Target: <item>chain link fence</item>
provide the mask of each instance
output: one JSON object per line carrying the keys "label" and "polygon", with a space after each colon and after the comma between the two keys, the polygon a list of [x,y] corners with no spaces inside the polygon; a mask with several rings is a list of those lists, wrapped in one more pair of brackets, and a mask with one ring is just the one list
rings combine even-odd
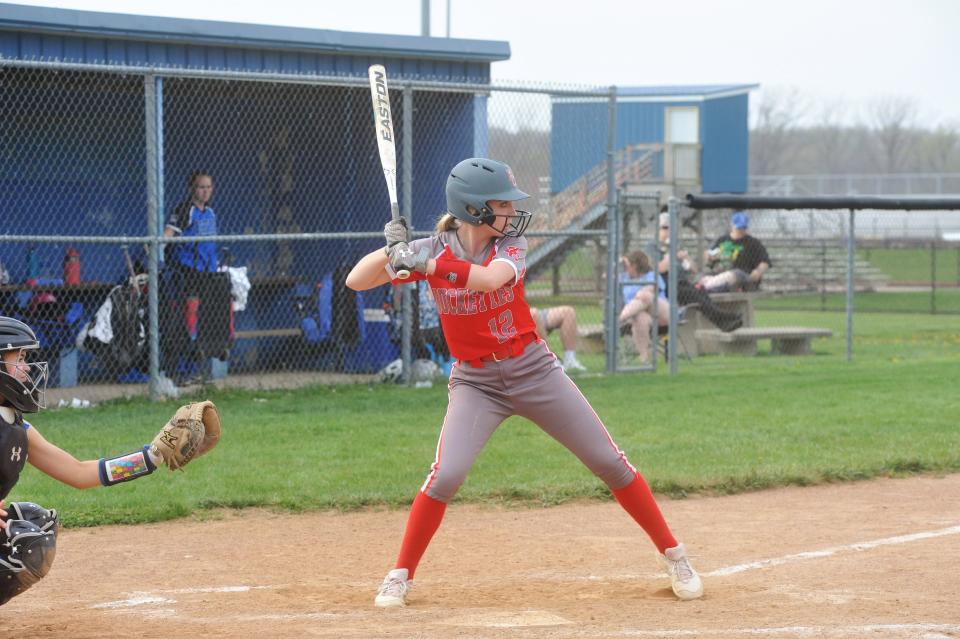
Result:
{"label": "chain link fence", "polygon": [[[950,241],[952,228],[960,229],[958,199],[925,200],[905,198],[871,209],[871,199],[803,198],[804,204],[786,201],[779,210],[774,200],[764,204],[749,196],[730,197],[748,210],[717,208],[709,196],[698,198],[697,208],[678,207],[677,218],[682,224],[676,240],[689,251],[692,267],[686,274],[699,290],[697,299],[682,300],[678,329],[682,356],[811,354],[853,357],[855,336],[861,350],[891,359],[901,344],[912,344],[938,349],[950,338],[939,333],[942,322],[916,320],[917,315],[960,315],[960,243]],[[725,326],[724,317],[704,312],[711,307],[740,315],[740,321]],[[910,228],[895,241],[889,240],[890,228]],[[760,273],[755,269],[762,258],[770,267]],[[736,275],[731,284],[724,280],[732,268]],[[855,332],[854,315],[860,330]]]}
{"label": "chain link fence", "polygon": [[[277,387],[290,379],[395,378],[424,381],[452,365],[425,296],[409,286],[411,306],[387,287],[355,294],[342,283],[358,257],[380,246],[389,208],[374,135],[367,78],[220,73],[5,61],[0,68],[0,109],[3,117],[0,178],[6,198],[0,208],[6,234],[0,237],[1,312],[21,318],[37,329],[54,388],[148,383],[156,395],[212,380]],[[529,295],[544,310],[588,293],[601,299],[597,245],[583,250],[575,234],[602,241],[606,232],[600,219],[589,229],[563,230],[582,212],[606,208],[606,92],[417,82],[391,78],[391,98],[396,130],[401,207],[417,234],[427,234],[445,208],[444,185],[450,167],[465,157],[492,156],[511,164],[537,215],[530,230]],[[548,187],[554,153],[551,143],[552,104],[557,95],[597,98],[601,126],[569,135],[573,149],[595,148],[600,158],[590,182],[555,193]],[[196,209],[198,177],[211,183],[209,207]],[[560,353],[571,335],[550,320],[551,342]],[[205,224],[202,238],[186,229]],[[602,355],[589,366],[602,371]],[[598,303],[593,320],[599,323],[602,311]]]}
{"label": "chain link fence", "polygon": [[[225,73],[6,61],[0,68],[0,183],[6,196],[0,206],[6,234],[0,237],[0,312],[22,318],[37,329],[55,388],[118,386],[164,394],[210,380],[267,387],[350,377],[426,384],[442,380],[452,364],[431,298],[422,286],[385,287],[356,294],[342,284],[355,260],[380,246],[389,208],[373,131],[367,78]],[[643,371],[718,354],[843,353],[835,345],[851,338],[850,311],[960,313],[960,216],[954,211],[748,210],[745,231],[762,243],[769,270],[756,274],[756,261],[732,280],[725,274],[737,261],[737,238],[730,238],[733,209],[664,208],[670,193],[663,145],[614,146],[615,94],[606,89],[448,84],[391,78],[401,206],[418,237],[430,233],[445,207],[444,186],[449,169],[464,157],[489,156],[510,163],[535,215],[529,230],[525,290],[541,332],[570,372]],[[671,236],[677,247],[677,283],[655,281],[652,270],[669,271]],[[194,207],[200,188],[209,188],[211,214]],[[559,104],[576,106],[578,126],[565,122]],[[204,237],[180,232],[205,223]]]}
{"label": "chain link fence", "polygon": [[[930,210],[933,203],[907,199],[897,205],[904,210],[864,209],[869,203],[857,203],[858,210],[828,210],[837,205],[825,199],[805,209],[752,208],[745,210],[707,206],[693,209],[678,202],[671,212],[662,193],[643,191],[636,185],[621,189],[618,199],[617,247],[621,260],[617,265],[618,290],[616,308],[621,310],[610,326],[596,327],[591,336],[613,335],[615,370],[654,370],[670,356],[670,336],[676,334],[674,362],[737,366],[743,356],[806,355],[852,357],[854,314],[863,319],[860,342],[868,352],[877,344],[906,344],[937,340],[938,322],[917,321],[916,315],[960,315],[960,232],[960,210]],[[677,281],[670,282],[670,247],[675,241]],[[676,287],[674,328],[670,328],[671,287]],[[957,200],[943,200],[943,205],[957,207]],[[741,206],[755,206],[743,195]],[[662,276],[654,284],[654,271]],[[671,236],[671,219],[677,232]]]}

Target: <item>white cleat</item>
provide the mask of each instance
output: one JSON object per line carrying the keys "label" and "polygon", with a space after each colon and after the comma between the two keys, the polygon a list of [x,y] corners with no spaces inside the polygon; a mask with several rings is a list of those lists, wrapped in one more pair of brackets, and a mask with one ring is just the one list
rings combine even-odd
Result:
{"label": "white cleat", "polygon": [[584,372],[588,369],[583,365],[575,358],[561,365],[565,372],[569,373]]}
{"label": "white cleat", "polygon": [[676,547],[666,549],[663,555],[658,553],[658,560],[671,579],[672,590],[680,600],[691,600],[699,598],[703,595],[703,585],[699,576],[688,560],[684,545],[680,544]]}
{"label": "white cleat", "polygon": [[402,607],[406,605],[406,596],[412,586],[412,580],[408,580],[408,569],[404,568],[398,568],[390,571],[384,579],[378,591],[375,601],[375,606],[380,607]]}

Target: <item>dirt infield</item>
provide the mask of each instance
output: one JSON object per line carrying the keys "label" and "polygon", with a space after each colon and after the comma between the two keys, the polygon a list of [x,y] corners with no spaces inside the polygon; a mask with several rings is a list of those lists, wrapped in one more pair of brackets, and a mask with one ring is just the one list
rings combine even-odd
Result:
{"label": "dirt infield", "polygon": [[453,505],[418,573],[408,609],[382,611],[371,606],[375,589],[394,558],[406,516],[402,511],[278,515],[259,510],[218,514],[212,519],[64,531],[53,570],[47,578],[1,609],[0,636],[69,638],[320,637],[530,638],[539,637],[865,637],[936,639],[960,636],[960,474],[775,490],[734,496],[661,502],[669,520],[688,545],[707,586],[704,600],[676,602],[656,565],[650,543],[616,504],[588,502],[546,509]]}

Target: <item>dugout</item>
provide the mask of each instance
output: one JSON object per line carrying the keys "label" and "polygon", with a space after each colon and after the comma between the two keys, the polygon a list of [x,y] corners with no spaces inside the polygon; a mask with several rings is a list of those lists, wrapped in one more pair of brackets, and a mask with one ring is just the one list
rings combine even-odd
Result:
{"label": "dugout", "polygon": [[[461,158],[486,152],[486,98],[456,84],[489,84],[491,63],[511,56],[507,42],[375,34],[131,15],[0,4],[0,191],[0,215],[6,233],[47,237],[146,236],[154,219],[161,230],[173,206],[185,197],[185,180],[194,169],[203,168],[214,174],[218,234],[253,236],[276,233],[379,232],[390,210],[373,132],[367,67],[374,62],[385,64],[390,74],[392,107],[397,126],[398,174],[404,171],[404,86],[435,89],[413,92],[412,138],[417,178],[411,192],[414,226],[428,228],[445,206],[442,187],[447,171]],[[253,286],[248,311],[237,316],[238,330],[269,330],[295,323],[292,281],[310,284],[377,245],[373,238],[346,237],[333,240],[228,243],[232,263],[248,266]],[[57,278],[69,240],[0,243],[0,256],[14,285],[34,276]],[[116,282],[126,274],[125,259],[117,244],[82,244],[84,282]]]}
{"label": "dugout", "polygon": [[[491,62],[510,58],[509,44],[502,42],[361,33],[116,14],[0,4],[0,116],[4,121],[2,146],[9,154],[0,165],[0,187],[7,196],[0,203],[0,219],[19,233],[51,235],[143,235],[147,232],[148,158],[145,143],[145,77],[157,82],[162,133],[161,216],[184,195],[184,179],[194,167],[205,167],[215,174],[221,234],[305,231],[373,231],[382,227],[385,194],[372,133],[368,88],[315,81],[310,77],[365,78],[369,63],[383,62],[391,74],[391,96],[398,128],[403,116],[401,94],[402,82],[489,83]],[[485,132],[478,129],[474,114],[484,106],[472,94],[451,92],[423,97],[414,107],[430,114],[413,122],[418,183],[413,196],[414,223],[419,213],[435,215],[443,208],[441,178],[454,163],[484,148]],[[16,276],[25,260],[15,254],[6,258]],[[238,247],[234,258],[253,261],[249,247]],[[93,263],[90,278],[109,277]],[[41,265],[62,258],[40,254]]]}
{"label": "dugout", "polygon": [[[684,190],[708,193],[742,193],[747,191],[749,138],[748,120],[749,94],[759,84],[725,84],[721,85],[655,86],[618,87],[616,97],[616,129],[615,148],[621,150],[632,145],[651,148],[652,174],[646,179],[650,182],[668,185],[682,185]],[[605,140],[606,114],[609,104],[608,98],[554,97],[552,104],[551,155],[554,160],[551,166],[551,192],[558,194],[591,169],[604,161],[606,155]],[[594,134],[585,136],[583,132],[592,130]]]}

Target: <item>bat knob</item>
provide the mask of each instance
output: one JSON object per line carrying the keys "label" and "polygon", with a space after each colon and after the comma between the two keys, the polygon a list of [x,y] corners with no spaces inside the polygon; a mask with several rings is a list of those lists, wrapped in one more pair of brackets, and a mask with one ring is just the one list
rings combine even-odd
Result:
{"label": "bat knob", "polygon": [[401,270],[397,272],[397,277],[400,279],[408,279],[410,275],[410,272],[406,270]]}

